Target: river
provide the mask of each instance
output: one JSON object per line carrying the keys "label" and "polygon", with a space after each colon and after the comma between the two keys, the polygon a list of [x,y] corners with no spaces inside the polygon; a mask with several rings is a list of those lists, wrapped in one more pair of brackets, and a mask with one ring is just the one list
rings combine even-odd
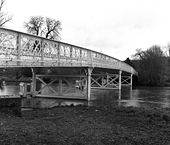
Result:
{"label": "river", "polygon": [[[138,107],[147,106],[153,106],[165,108],[170,108],[170,87],[144,87],[142,88],[136,88],[131,91],[128,89],[122,89],[122,91],[114,90],[111,91],[107,90],[94,90],[92,89],[90,105],[103,105],[107,104],[107,105],[111,104],[116,103],[119,105],[128,106]],[[11,85],[7,86],[3,86],[1,90],[0,88],[0,95],[18,95],[19,93],[19,86]]]}

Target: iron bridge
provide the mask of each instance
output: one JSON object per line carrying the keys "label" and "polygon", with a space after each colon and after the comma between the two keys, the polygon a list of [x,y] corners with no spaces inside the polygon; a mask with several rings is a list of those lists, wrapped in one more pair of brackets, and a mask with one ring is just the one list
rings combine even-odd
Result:
{"label": "iron bridge", "polygon": [[[92,88],[109,89],[121,89],[121,85],[128,85],[132,86],[132,76],[137,74],[135,69],[129,65],[115,58],[105,54],[88,49],[63,42],[46,39],[45,38],[16,31],[4,28],[0,28],[0,68],[13,67],[30,67],[32,70],[32,75],[31,94],[34,96],[49,96],[53,97],[55,96],[68,97],[70,93],[72,97],[73,96],[82,94],[88,100],[90,100],[90,93]],[[50,75],[44,74],[37,74],[34,72],[34,68],[40,68],[38,67],[45,68],[84,68],[86,73],[82,74],[69,75],[65,74]],[[95,68],[99,68],[105,72],[96,74],[92,72]],[[47,88],[52,91],[52,95],[49,95],[49,91],[47,94],[43,94]],[[111,73],[106,71],[109,70],[117,70],[119,73]],[[45,78],[49,77],[52,80],[49,82],[45,82]],[[125,72],[130,75],[122,76],[122,72]],[[52,87],[52,83],[56,85],[56,88]],[[36,85],[39,84],[39,87]]]}

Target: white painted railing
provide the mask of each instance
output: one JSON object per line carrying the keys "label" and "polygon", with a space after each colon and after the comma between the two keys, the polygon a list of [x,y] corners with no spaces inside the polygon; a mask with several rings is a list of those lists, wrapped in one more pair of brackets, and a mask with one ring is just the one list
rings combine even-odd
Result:
{"label": "white painted railing", "polygon": [[117,59],[107,55],[94,51],[88,49],[65,43],[51,40],[36,36],[16,31],[3,28],[0,28],[0,67],[98,67],[103,68],[116,69],[128,72],[133,74],[137,74],[137,73],[132,67],[125,63]]}

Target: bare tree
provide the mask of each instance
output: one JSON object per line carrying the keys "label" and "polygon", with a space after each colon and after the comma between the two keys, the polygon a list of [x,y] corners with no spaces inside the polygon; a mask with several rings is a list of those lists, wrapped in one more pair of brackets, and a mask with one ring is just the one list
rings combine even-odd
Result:
{"label": "bare tree", "polygon": [[46,36],[45,37],[49,39],[54,39],[52,40],[60,39],[60,35],[59,37],[60,34],[59,32],[61,29],[61,22],[57,20],[57,21],[53,19],[47,17],[46,20]]}
{"label": "bare tree", "polygon": [[8,14],[2,11],[4,10],[2,10],[4,6],[5,2],[5,0],[1,0],[0,3],[0,27],[2,27],[8,22],[12,19],[12,17],[7,15]]}
{"label": "bare tree", "polygon": [[31,17],[29,21],[24,23],[26,24],[24,25],[28,32],[34,35],[36,35],[44,37],[50,39],[56,40],[60,40],[60,35],[59,31],[61,31],[61,23],[60,21],[49,18],[48,17],[44,18],[40,16],[35,16]]}
{"label": "bare tree", "polygon": [[44,22],[44,18],[40,16],[34,16],[36,17],[31,17],[29,21],[30,22],[25,23],[25,28],[27,29],[28,33],[32,33],[30,34],[41,36],[42,35],[41,32],[42,34],[42,29]]}

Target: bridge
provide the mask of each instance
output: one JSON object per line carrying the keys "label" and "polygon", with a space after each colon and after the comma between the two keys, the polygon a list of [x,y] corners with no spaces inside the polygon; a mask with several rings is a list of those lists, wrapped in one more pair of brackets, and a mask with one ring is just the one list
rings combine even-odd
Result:
{"label": "bridge", "polygon": [[[91,89],[117,89],[121,90],[121,85],[129,85],[132,89],[132,76],[137,74],[134,68],[127,64],[113,57],[106,55],[105,54],[63,42],[51,40],[36,36],[4,28],[0,28],[0,68],[16,67],[31,68],[32,74],[31,93],[33,97],[47,97],[70,98],[74,98],[85,99],[90,100]],[[42,72],[38,71],[41,68],[47,71]]]}

